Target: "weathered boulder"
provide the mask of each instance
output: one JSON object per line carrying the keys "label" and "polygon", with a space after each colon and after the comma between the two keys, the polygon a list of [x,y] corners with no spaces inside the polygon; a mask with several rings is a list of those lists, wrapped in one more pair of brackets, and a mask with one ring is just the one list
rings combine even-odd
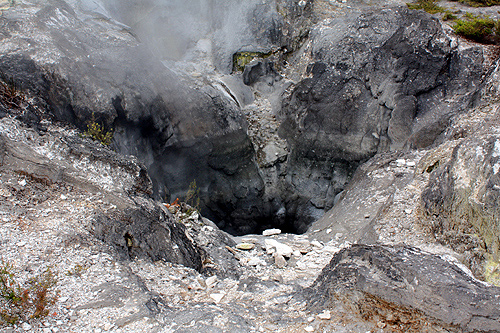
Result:
{"label": "weathered boulder", "polygon": [[308,298],[308,308],[313,309],[323,309],[340,301],[351,305],[366,320],[372,320],[390,328],[412,332],[422,332],[427,325],[444,328],[450,331],[469,332],[495,332],[500,330],[500,311],[497,306],[500,295],[500,288],[489,286],[471,277],[455,265],[436,256],[405,246],[376,246],[354,245],[336,254],[311,287],[307,288],[304,293]]}
{"label": "weathered boulder", "polygon": [[383,9],[366,7],[322,22],[315,26],[307,44],[293,61],[308,64],[301,81],[297,83],[284,100],[281,112],[282,122],[280,133],[287,141],[291,151],[288,161],[287,182],[304,201],[311,200],[308,213],[332,207],[335,195],[343,189],[359,163],[382,151],[397,150],[407,146],[420,148],[430,145],[445,128],[451,116],[468,106],[482,78],[483,62],[482,49],[478,46],[458,46],[458,42],[446,34],[438,21],[422,11],[412,11],[402,7]]}

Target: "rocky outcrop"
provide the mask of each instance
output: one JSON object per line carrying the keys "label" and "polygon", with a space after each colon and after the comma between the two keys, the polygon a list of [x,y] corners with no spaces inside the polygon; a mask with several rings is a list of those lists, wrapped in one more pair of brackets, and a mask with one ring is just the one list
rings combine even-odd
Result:
{"label": "rocky outcrop", "polygon": [[[53,132],[38,133],[34,130],[27,131],[20,123],[5,117],[0,123],[0,170],[9,174],[24,176],[45,186],[67,186],[93,194],[98,193],[104,196],[101,209],[96,210],[92,223],[91,232],[95,238],[115,247],[124,258],[145,258],[155,261],[161,260],[184,265],[202,271],[205,267],[204,260],[212,260],[212,271],[224,273],[224,266],[230,266],[230,259],[222,265],[217,261],[224,259],[223,255],[218,254],[213,257],[209,253],[215,253],[211,247],[219,248],[234,244],[219,230],[211,227],[211,233],[205,233],[203,242],[193,240],[189,234],[190,230],[174,218],[163,205],[151,199],[152,191],[152,184],[145,168],[135,157],[120,155],[91,140],[80,138],[73,133],[66,133],[55,137]],[[230,274],[238,274],[236,269]]]}
{"label": "rocky outcrop", "polygon": [[296,64],[309,64],[304,67],[303,79],[295,85],[283,102],[281,113],[282,123],[280,133],[288,142],[291,151],[288,161],[287,181],[300,197],[312,200],[309,204],[310,210],[332,208],[335,195],[343,189],[358,165],[378,152],[399,150],[404,147],[422,148],[431,144],[446,127],[450,117],[469,105],[482,78],[483,70],[483,54],[479,46],[457,47],[457,40],[447,35],[438,20],[421,11],[413,11],[400,7],[373,10],[369,7],[326,20],[315,26],[307,44],[294,60]]}
{"label": "rocky outcrop", "polygon": [[428,324],[444,328],[449,331],[466,332],[494,332],[500,330],[500,313],[496,304],[500,293],[500,288],[488,286],[474,279],[456,266],[440,258],[410,247],[402,246],[395,247],[356,245],[338,252],[324,269],[313,285],[305,290],[309,307],[322,309],[326,306],[331,306],[337,302],[349,303],[366,319],[378,322],[380,327],[392,328],[409,332],[419,332],[424,330]]}
{"label": "rocky outcrop", "polygon": [[[425,216],[422,223],[439,241],[450,246],[465,256],[465,260],[477,276],[485,277],[491,281],[498,281],[498,273],[495,268],[499,259],[499,229],[498,192],[500,188],[498,175],[500,150],[499,151],[498,122],[499,116],[496,106],[481,106],[482,112],[490,111],[488,119],[472,132],[468,132],[467,128],[461,128],[458,132],[456,127],[448,131],[453,144],[447,151],[438,147],[433,153],[435,169],[427,186],[421,196],[421,202]],[[466,136],[461,138],[456,136]],[[437,155],[441,151],[441,156]]]}
{"label": "rocky outcrop", "polygon": [[194,84],[192,79],[180,77],[162,64],[145,45],[140,43],[126,26],[119,24],[103,12],[83,6],[72,6],[62,1],[50,1],[42,4],[16,4],[2,15],[3,42],[1,47],[0,70],[3,76],[16,83],[20,89],[36,97],[38,110],[58,120],[74,124],[83,130],[93,117],[114,133],[114,146],[119,153],[136,155],[146,166],[152,178],[155,196],[164,200],[184,197],[190,183],[195,179],[201,190],[201,209],[210,217],[218,221],[228,230],[243,233],[253,228],[252,219],[262,217],[262,182],[253,159],[253,149],[246,133],[246,123],[239,111],[235,100],[220,86]]}

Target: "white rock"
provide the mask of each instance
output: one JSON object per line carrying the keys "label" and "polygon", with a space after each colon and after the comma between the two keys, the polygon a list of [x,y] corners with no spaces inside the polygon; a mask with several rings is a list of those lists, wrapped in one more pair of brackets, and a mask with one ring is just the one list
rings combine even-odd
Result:
{"label": "white rock", "polygon": [[268,230],[264,230],[262,233],[263,236],[268,236],[281,234],[281,230],[279,229],[266,229]]}
{"label": "white rock", "polygon": [[262,266],[266,266],[266,262],[259,258],[253,257],[247,263],[247,265],[252,266],[256,266],[260,265]]}
{"label": "white rock", "polygon": [[413,212],[412,209],[405,209],[405,213],[407,214],[411,214]]}
{"label": "white rock", "polygon": [[225,295],[225,293],[212,293],[214,294],[210,294],[210,297],[216,302],[214,303],[219,303],[221,300]]}
{"label": "white rock", "polygon": [[68,297],[60,297],[59,300],[61,302],[66,302],[68,299]]}
{"label": "white rock", "polygon": [[[18,184],[21,186],[25,186],[27,183],[25,179],[24,179],[20,181],[18,181]],[[27,324],[26,322],[25,324]]]}
{"label": "white rock", "polygon": [[240,243],[236,245],[236,248],[242,250],[253,250],[251,249],[255,248],[255,244],[253,243]]}
{"label": "white rock", "polygon": [[330,320],[331,318],[331,314],[329,310],[324,310],[322,313],[318,314],[318,318],[324,320]]}
{"label": "white rock", "polygon": [[66,200],[67,198],[67,196],[63,194],[61,194],[60,197],[61,200]]}
{"label": "white rock", "polygon": [[[21,326],[21,327],[24,331],[28,331],[32,329],[30,328],[32,328],[30,324],[26,323],[23,323]],[[24,183],[23,187],[25,185]]]}
{"label": "white rock", "polygon": [[323,246],[319,241],[315,240],[311,242],[311,246],[312,245],[315,247],[322,248]]}
{"label": "white rock", "polygon": [[332,229],[327,229],[326,232],[326,234],[330,234],[332,231]]}
{"label": "white rock", "polygon": [[52,333],[52,329],[48,327],[44,327],[42,330],[43,333]]}
{"label": "white rock", "polygon": [[273,255],[275,261],[275,265],[279,268],[283,268],[285,267],[287,263],[285,259],[281,254],[275,253]]}
{"label": "white rock", "polygon": [[281,243],[273,239],[265,239],[265,244],[266,250],[268,254],[277,253],[285,257],[291,257],[293,250],[290,246]]}
{"label": "white rock", "polygon": [[16,246],[21,247],[27,244],[27,242],[23,241],[19,241],[21,242],[16,243]]}
{"label": "white rock", "polygon": [[325,252],[334,253],[339,251],[339,248],[334,246],[333,246],[328,245],[323,248],[324,253]]}
{"label": "white rock", "polygon": [[406,164],[406,166],[411,167],[413,167],[417,164],[413,161],[407,161]]}
{"label": "white rock", "polygon": [[312,326],[308,326],[303,329],[307,332],[314,332],[314,328]]}
{"label": "white rock", "polygon": [[211,276],[207,278],[205,282],[208,288],[210,288],[214,286],[216,284],[217,280],[217,276],[213,275],[215,276]]}
{"label": "white rock", "polygon": [[61,320],[57,320],[56,323],[57,326],[59,326],[63,325],[63,322]]}
{"label": "white rock", "polygon": [[406,164],[406,160],[404,159],[397,159],[396,162],[397,166],[400,167],[405,166]]}
{"label": "white rock", "polygon": [[310,317],[308,317],[307,320],[309,322],[313,322],[314,321],[314,317],[312,316]]}

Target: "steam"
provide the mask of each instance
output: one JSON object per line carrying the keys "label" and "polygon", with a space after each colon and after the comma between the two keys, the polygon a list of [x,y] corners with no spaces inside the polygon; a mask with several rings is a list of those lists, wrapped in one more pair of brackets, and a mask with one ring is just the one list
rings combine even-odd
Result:
{"label": "steam", "polygon": [[[231,69],[232,54],[238,51],[269,51],[277,41],[268,27],[277,26],[280,18],[276,8],[276,0],[81,0],[80,5],[92,8],[94,12],[99,12],[129,27],[138,38],[142,42],[161,60],[176,61],[182,61],[193,57],[192,51],[200,46],[200,40],[207,49],[213,50],[211,59],[215,67],[221,72],[228,73]],[[206,47],[206,41],[211,42],[210,46]]]}

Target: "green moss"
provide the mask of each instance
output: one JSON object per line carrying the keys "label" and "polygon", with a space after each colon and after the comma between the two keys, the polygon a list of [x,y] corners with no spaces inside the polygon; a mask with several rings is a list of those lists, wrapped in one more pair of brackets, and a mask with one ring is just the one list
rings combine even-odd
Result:
{"label": "green moss", "polygon": [[457,18],[458,17],[451,12],[452,11],[446,10],[444,15],[442,19],[445,21],[452,20],[456,20]]}
{"label": "green moss", "polygon": [[489,6],[498,5],[500,4],[500,1],[498,0],[451,0],[466,4],[473,7],[485,7]]}
{"label": "green moss", "polygon": [[415,3],[408,3],[407,5],[409,9],[418,10],[423,10],[431,14],[433,14],[440,13],[445,11],[443,7],[441,7],[436,4],[436,0],[419,0]]}
{"label": "green moss", "polygon": [[246,51],[244,52],[236,52],[233,56],[233,72],[236,72],[243,71],[246,65],[251,62],[254,58],[266,58],[272,55],[272,52],[265,53],[261,52],[254,52]]}
{"label": "green moss", "polygon": [[479,42],[488,43],[492,41],[497,33],[498,27],[497,28],[498,22],[488,17],[483,17],[477,16],[471,15],[465,15],[465,20],[461,19],[455,20],[455,24],[453,27],[456,33],[466,38]]}

